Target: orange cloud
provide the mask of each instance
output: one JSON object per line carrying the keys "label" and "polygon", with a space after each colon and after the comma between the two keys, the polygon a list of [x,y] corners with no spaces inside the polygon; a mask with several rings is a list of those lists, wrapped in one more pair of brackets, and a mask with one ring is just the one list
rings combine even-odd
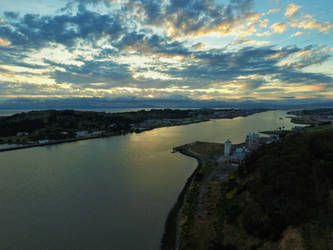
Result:
{"label": "orange cloud", "polygon": [[311,53],[313,51],[310,49],[306,50],[303,50],[295,53],[295,55],[299,57],[303,57]]}
{"label": "orange cloud", "polygon": [[282,10],[278,8],[275,9],[270,9],[268,12],[268,14],[276,13]]}
{"label": "orange cloud", "polygon": [[4,39],[0,37],[0,46],[10,46],[11,44],[11,42],[9,40],[5,39]]}

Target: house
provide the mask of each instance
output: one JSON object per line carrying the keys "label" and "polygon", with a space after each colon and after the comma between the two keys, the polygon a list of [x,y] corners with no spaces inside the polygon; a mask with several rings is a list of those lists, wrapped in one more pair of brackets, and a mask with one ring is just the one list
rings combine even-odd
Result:
{"label": "house", "polygon": [[38,143],[40,144],[44,144],[49,142],[49,140],[39,140]]}
{"label": "house", "polygon": [[30,134],[27,132],[19,132],[15,135],[18,136],[27,136]]}
{"label": "house", "polygon": [[105,131],[94,131],[90,134],[94,136],[102,135]]}
{"label": "house", "polygon": [[89,135],[88,131],[77,131],[76,133],[76,137],[81,137],[88,136]]}

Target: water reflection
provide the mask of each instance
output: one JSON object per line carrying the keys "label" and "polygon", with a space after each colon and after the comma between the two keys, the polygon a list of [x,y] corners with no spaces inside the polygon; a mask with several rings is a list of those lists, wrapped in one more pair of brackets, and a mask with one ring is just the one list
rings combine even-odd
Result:
{"label": "water reflection", "polygon": [[248,132],[256,132],[285,126],[287,129],[293,127],[288,118],[278,119],[286,116],[286,111],[271,111],[247,117],[223,120],[215,120],[208,122],[175,127],[162,128],[138,134],[78,142],[3,153],[0,154],[0,220],[2,224],[0,228],[0,249],[146,249],[158,249],[166,216],[175,201],[186,180],[196,166],[195,160],[178,154],[170,154],[172,147],[198,140],[205,141],[222,142],[229,138],[235,143],[242,142]]}

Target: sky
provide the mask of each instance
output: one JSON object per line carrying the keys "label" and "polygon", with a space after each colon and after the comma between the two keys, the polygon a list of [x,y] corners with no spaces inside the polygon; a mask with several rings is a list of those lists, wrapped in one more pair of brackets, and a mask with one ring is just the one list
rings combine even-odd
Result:
{"label": "sky", "polygon": [[295,100],[302,99],[333,100],[333,37],[332,33],[333,7],[331,0],[312,1],[308,0],[283,1],[273,0],[100,0],[0,0],[0,99],[21,98],[61,98],[84,97],[118,98],[120,97],[193,99],[198,100]]}

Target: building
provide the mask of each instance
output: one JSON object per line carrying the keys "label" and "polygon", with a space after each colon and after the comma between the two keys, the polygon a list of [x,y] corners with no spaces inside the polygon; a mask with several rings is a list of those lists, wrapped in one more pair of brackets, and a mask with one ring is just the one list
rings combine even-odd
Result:
{"label": "building", "polygon": [[18,136],[27,136],[30,134],[27,132],[19,132],[15,135]]}
{"label": "building", "polygon": [[249,133],[246,138],[246,145],[247,149],[251,150],[251,151],[255,150],[259,147],[261,143],[260,139],[260,135],[255,133]]}
{"label": "building", "polygon": [[88,131],[77,131],[76,133],[76,137],[81,137],[88,136],[89,135]]}
{"label": "building", "polygon": [[104,131],[94,131],[90,134],[94,136],[95,136],[101,135],[106,132]]}
{"label": "building", "polygon": [[230,162],[232,163],[241,164],[243,160],[244,160],[246,156],[249,152],[246,148],[246,147],[243,146],[243,147],[236,148],[236,149],[232,154],[230,157]]}
{"label": "building", "polygon": [[229,156],[231,152],[232,146],[232,144],[230,140],[228,139],[229,140],[225,141],[224,146],[224,156]]}
{"label": "building", "polygon": [[44,144],[49,142],[49,140],[39,140],[38,143],[40,144]]}

